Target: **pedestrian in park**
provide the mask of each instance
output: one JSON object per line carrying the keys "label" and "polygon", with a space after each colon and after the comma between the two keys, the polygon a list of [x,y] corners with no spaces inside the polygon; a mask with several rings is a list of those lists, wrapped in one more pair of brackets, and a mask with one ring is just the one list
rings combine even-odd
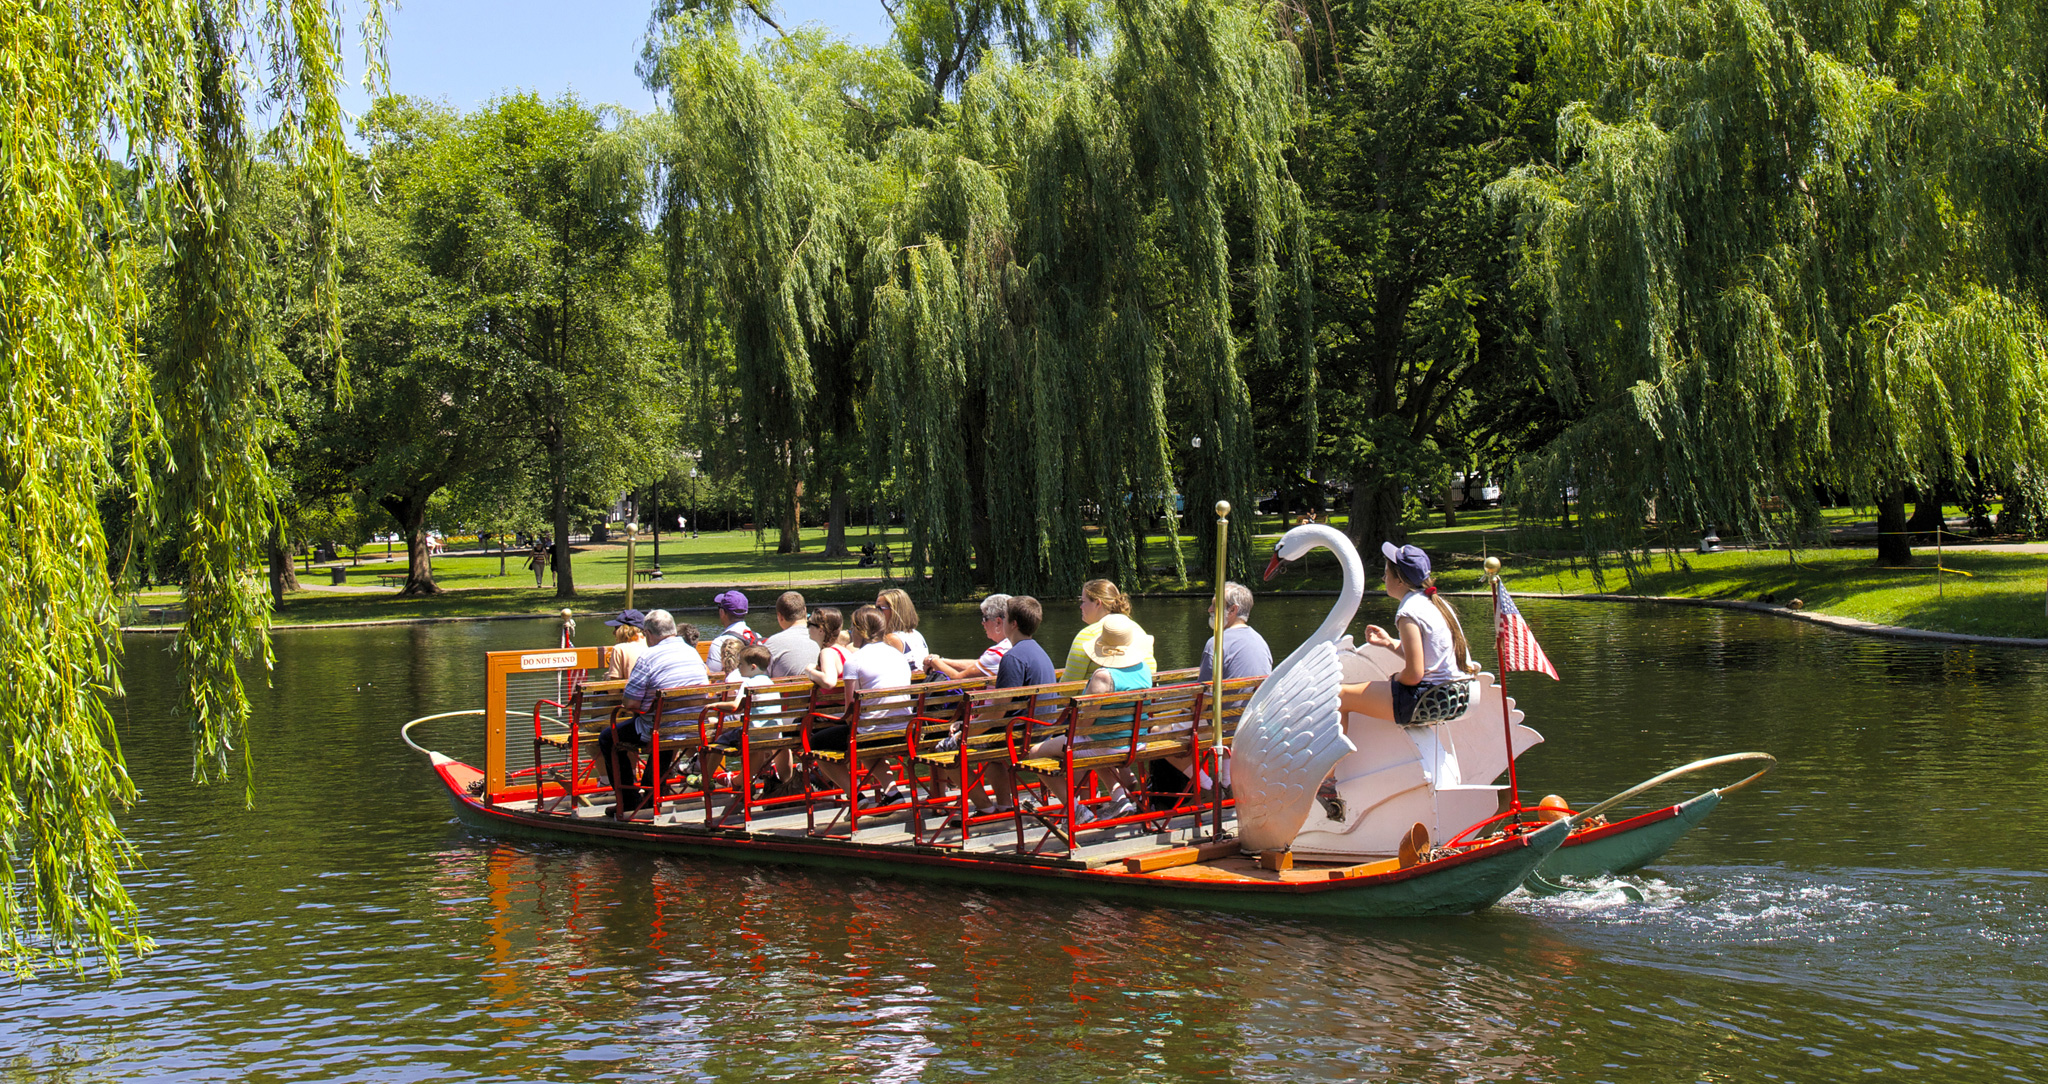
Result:
{"label": "pedestrian in park", "polygon": [[536,588],[544,586],[543,580],[551,560],[550,553],[544,545],[536,544],[527,562],[528,566],[535,576]]}
{"label": "pedestrian in park", "polygon": [[778,681],[803,678],[806,670],[817,665],[820,648],[810,632],[806,600],[800,592],[786,591],[777,599],[776,618],[781,630],[765,640],[772,656],[767,671],[770,677]]}

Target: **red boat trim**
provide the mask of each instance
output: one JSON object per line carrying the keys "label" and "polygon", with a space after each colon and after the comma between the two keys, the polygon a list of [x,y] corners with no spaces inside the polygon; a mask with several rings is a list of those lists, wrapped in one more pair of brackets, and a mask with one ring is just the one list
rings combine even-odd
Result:
{"label": "red boat trim", "polygon": [[1595,841],[1650,825],[1680,815],[1680,805],[1675,805],[1649,812],[1630,819],[1572,833],[1565,839],[1562,848]]}
{"label": "red boat trim", "polygon": [[571,828],[558,816],[527,814],[498,808],[467,792],[472,781],[485,778],[483,771],[451,759],[434,766],[451,795],[479,815],[503,823],[581,835],[647,842],[672,842],[718,850],[880,859],[907,865],[961,869],[980,869],[1071,880],[1140,882],[1163,887],[1230,893],[1298,895],[1355,890],[1401,882],[1527,846],[1526,837],[1517,835],[1403,869],[1320,880],[1229,880],[1171,875],[1205,866],[1185,866],[1137,874],[1126,872],[1119,863],[1093,868],[1069,859],[1040,856],[965,857],[956,850],[912,850],[899,845],[877,845],[839,839],[814,844],[785,838],[715,832],[695,825],[639,829],[602,823],[578,822]]}

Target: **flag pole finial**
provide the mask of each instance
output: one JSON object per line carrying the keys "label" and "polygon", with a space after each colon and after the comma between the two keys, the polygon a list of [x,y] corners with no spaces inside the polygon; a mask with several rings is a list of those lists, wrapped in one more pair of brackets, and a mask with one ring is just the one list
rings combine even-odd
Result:
{"label": "flag pole finial", "polygon": [[1484,562],[1484,568],[1487,574],[1489,581],[1499,575],[1502,565],[1502,563],[1498,557],[1488,556]]}

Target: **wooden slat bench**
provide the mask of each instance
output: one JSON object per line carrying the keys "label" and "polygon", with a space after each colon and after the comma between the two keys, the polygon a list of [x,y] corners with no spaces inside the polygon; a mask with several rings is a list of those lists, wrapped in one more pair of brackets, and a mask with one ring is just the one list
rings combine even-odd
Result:
{"label": "wooden slat bench", "polygon": [[[711,795],[708,769],[702,785],[691,791],[686,775],[691,762],[715,734],[722,716],[713,708],[731,697],[736,691],[723,683],[679,686],[659,691],[653,709],[656,721],[648,752],[649,762],[655,765],[650,805],[658,817],[664,804],[702,798],[708,811]],[[674,791],[669,789],[672,773],[679,773]]]}
{"label": "wooden slat bench", "polygon": [[[991,679],[981,674],[970,678],[927,682],[904,687],[862,691],[849,689],[843,714],[836,717],[814,709],[811,716],[826,726],[842,721],[853,727],[846,752],[812,749],[806,730],[804,752],[810,761],[845,764],[854,785],[845,792],[823,792],[819,795],[838,807],[825,832],[818,829],[815,818],[817,799],[807,804],[807,822],[812,834],[827,835],[843,814],[847,819],[849,837],[859,830],[860,819],[915,808],[918,783],[912,765],[917,741],[929,728],[943,732],[965,711],[965,692],[985,688]],[[858,801],[863,779],[871,776],[876,766],[894,760],[911,795],[908,800],[862,809]]]}
{"label": "wooden slat bench", "polygon": [[[1055,839],[1064,851],[1072,851],[1077,830],[1107,828],[1159,819],[1163,815],[1146,809],[1109,816],[1095,816],[1079,812],[1106,799],[1090,793],[1096,773],[1107,771],[1122,773],[1142,764],[1196,749],[1196,710],[1202,697],[1201,686],[1177,685],[1143,690],[1074,697],[1062,716],[1064,743],[1054,754],[1032,757],[1027,749],[1008,766],[1014,783],[1022,776],[1037,776],[1060,801],[1032,813],[1048,830],[1029,851],[1038,854]],[[1087,791],[1076,787],[1083,775],[1091,779]],[[1143,798],[1142,792],[1131,796],[1135,802]]]}
{"label": "wooden slat bench", "polygon": [[[999,819],[1016,821],[1014,811],[977,815],[970,810],[970,795],[982,785],[991,766],[1007,773],[1014,758],[1042,737],[1048,736],[1072,697],[1084,688],[1085,682],[1077,681],[1028,686],[974,689],[966,692],[960,749],[938,750],[937,742],[921,743],[914,760],[937,778],[959,772],[956,815],[962,820],[959,846],[965,847],[973,825]],[[919,843],[927,844],[920,815],[913,818],[913,836]],[[1022,822],[1017,822],[1018,842],[1022,845]]]}
{"label": "wooden slat bench", "polygon": [[806,725],[812,714],[817,687],[807,679],[796,679],[748,689],[737,720],[727,717],[728,725],[744,727],[737,743],[712,745],[711,749],[722,756],[739,758],[740,776],[736,799],[712,822],[716,827],[743,828],[750,824],[756,807],[806,802],[805,788],[799,786],[757,799],[751,788],[762,768],[783,752],[794,754],[801,751]]}
{"label": "wooden slat bench", "polygon": [[[1150,799],[1172,798],[1168,813],[1200,812],[1215,809],[1214,802],[1202,802],[1200,780],[1206,771],[1214,786],[1220,786],[1221,774],[1218,765],[1216,731],[1217,721],[1212,710],[1212,687],[1206,684],[1198,686],[1200,696],[1195,706],[1196,721],[1190,747],[1183,755],[1191,759],[1186,792],[1177,795],[1147,794]],[[1228,749],[1250,700],[1264,681],[1263,676],[1228,680],[1223,683],[1221,728],[1222,732],[1221,748]],[[1234,805],[1233,799],[1225,798],[1222,805],[1226,807]]]}
{"label": "wooden slat bench", "polygon": [[[561,802],[570,809],[588,804],[583,796],[605,790],[590,770],[596,763],[586,755],[583,745],[595,741],[602,730],[616,719],[622,707],[623,681],[580,681],[566,707],[553,700],[537,701],[533,710],[536,811],[549,812],[545,786],[551,780],[562,788]],[[564,716],[549,718],[542,708],[552,706]],[[566,759],[547,759],[548,753],[566,754]]]}

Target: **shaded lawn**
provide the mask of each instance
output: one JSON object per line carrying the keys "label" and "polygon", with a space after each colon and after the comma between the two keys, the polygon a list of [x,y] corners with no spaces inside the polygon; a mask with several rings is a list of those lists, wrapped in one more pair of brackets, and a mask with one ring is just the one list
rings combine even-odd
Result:
{"label": "shaded lawn", "polygon": [[[1639,569],[1633,582],[1619,564],[1609,563],[1598,575],[1584,559],[1506,559],[1503,570],[1510,592],[1599,593],[1787,603],[1798,598],[1804,609],[1890,625],[1978,635],[2048,638],[2048,554],[2023,551],[1947,551],[1940,560],[1947,572],[1937,585],[1934,550],[1915,549],[1915,566],[1901,570],[1877,566],[1874,548],[1832,548],[1794,551],[1740,550],[1708,555],[1664,554]],[[1256,590],[1333,590],[1342,583],[1335,556],[1319,549]],[[1463,554],[1428,541],[1421,543],[1437,557],[1441,586],[1454,592],[1484,589],[1477,548]],[[1368,560],[1369,591],[1379,591],[1378,562]]]}
{"label": "shaded lawn", "polygon": [[[1461,512],[1458,528],[1442,528],[1439,515],[1414,524],[1412,539],[1436,557],[1446,590],[1480,589],[1480,554],[1506,552],[1508,587],[1517,592],[1610,593],[1779,602],[1801,599],[1805,609],[1887,624],[1981,635],[2048,637],[2044,600],[2048,555],[2023,552],[1947,551],[1943,564],[1973,575],[1946,575],[1936,586],[1933,549],[1916,547],[1913,569],[1879,569],[1871,548],[1841,548],[1660,555],[1631,578],[1611,561],[1598,575],[1582,557],[1522,556],[1529,532],[1508,529],[1499,510]],[[815,601],[842,602],[871,598],[883,569],[858,567],[858,548],[869,539],[902,552],[908,537],[899,529],[851,528],[847,537],[856,557],[823,559],[823,529],[804,531],[805,553],[777,555],[752,532],[712,532],[693,539],[664,534],[660,564],[667,579],[637,584],[634,603],[643,608],[708,609],[712,595],[728,586],[743,585],[761,611],[785,585],[799,587]],[[519,552],[509,554],[500,577],[498,556],[455,551],[436,559],[436,579],[447,593],[428,599],[399,598],[395,589],[340,593],[310,591],[292,594],[275,618],[280,624],[389,619],[557,613],[553,586],[534,589]],[[572,606],[579,614],[615,611],[624,605],[624,590],[592,587],[625,582],[627,550],[623,544],[578,547],[572,557],[581,591]],[[1320,549],[1254,590],[1334,590],[1341,583],[1334,556]],[[375,584],[374,572],[404,570],[403,549],[385,559],[372,548],[351,572],[351,584]],[[1127,588],[1148,592],[1207,595],[1210,585],[1156,573]],[[1272,515],[1254,521],[1259,557],[1270,552],[1270,540],[1288,525]],[[1142,557],[1148,569],[1171,565],[1163,535],[1150,535]],[[1181,536],[1183,556],[1191,569],[1200,569],[1192,536]],[[144,605],[174,605],[175,591],[141,595]],[[652,562],[650,540],[637,546],[636,564]],[[1854,510],[1837,510],[1830,522],[1854,523]],[[305,582],[325,584],[326,571],[317,565]],[[1377,591],[1377,564],[1368,553],[1368,573]]]}

